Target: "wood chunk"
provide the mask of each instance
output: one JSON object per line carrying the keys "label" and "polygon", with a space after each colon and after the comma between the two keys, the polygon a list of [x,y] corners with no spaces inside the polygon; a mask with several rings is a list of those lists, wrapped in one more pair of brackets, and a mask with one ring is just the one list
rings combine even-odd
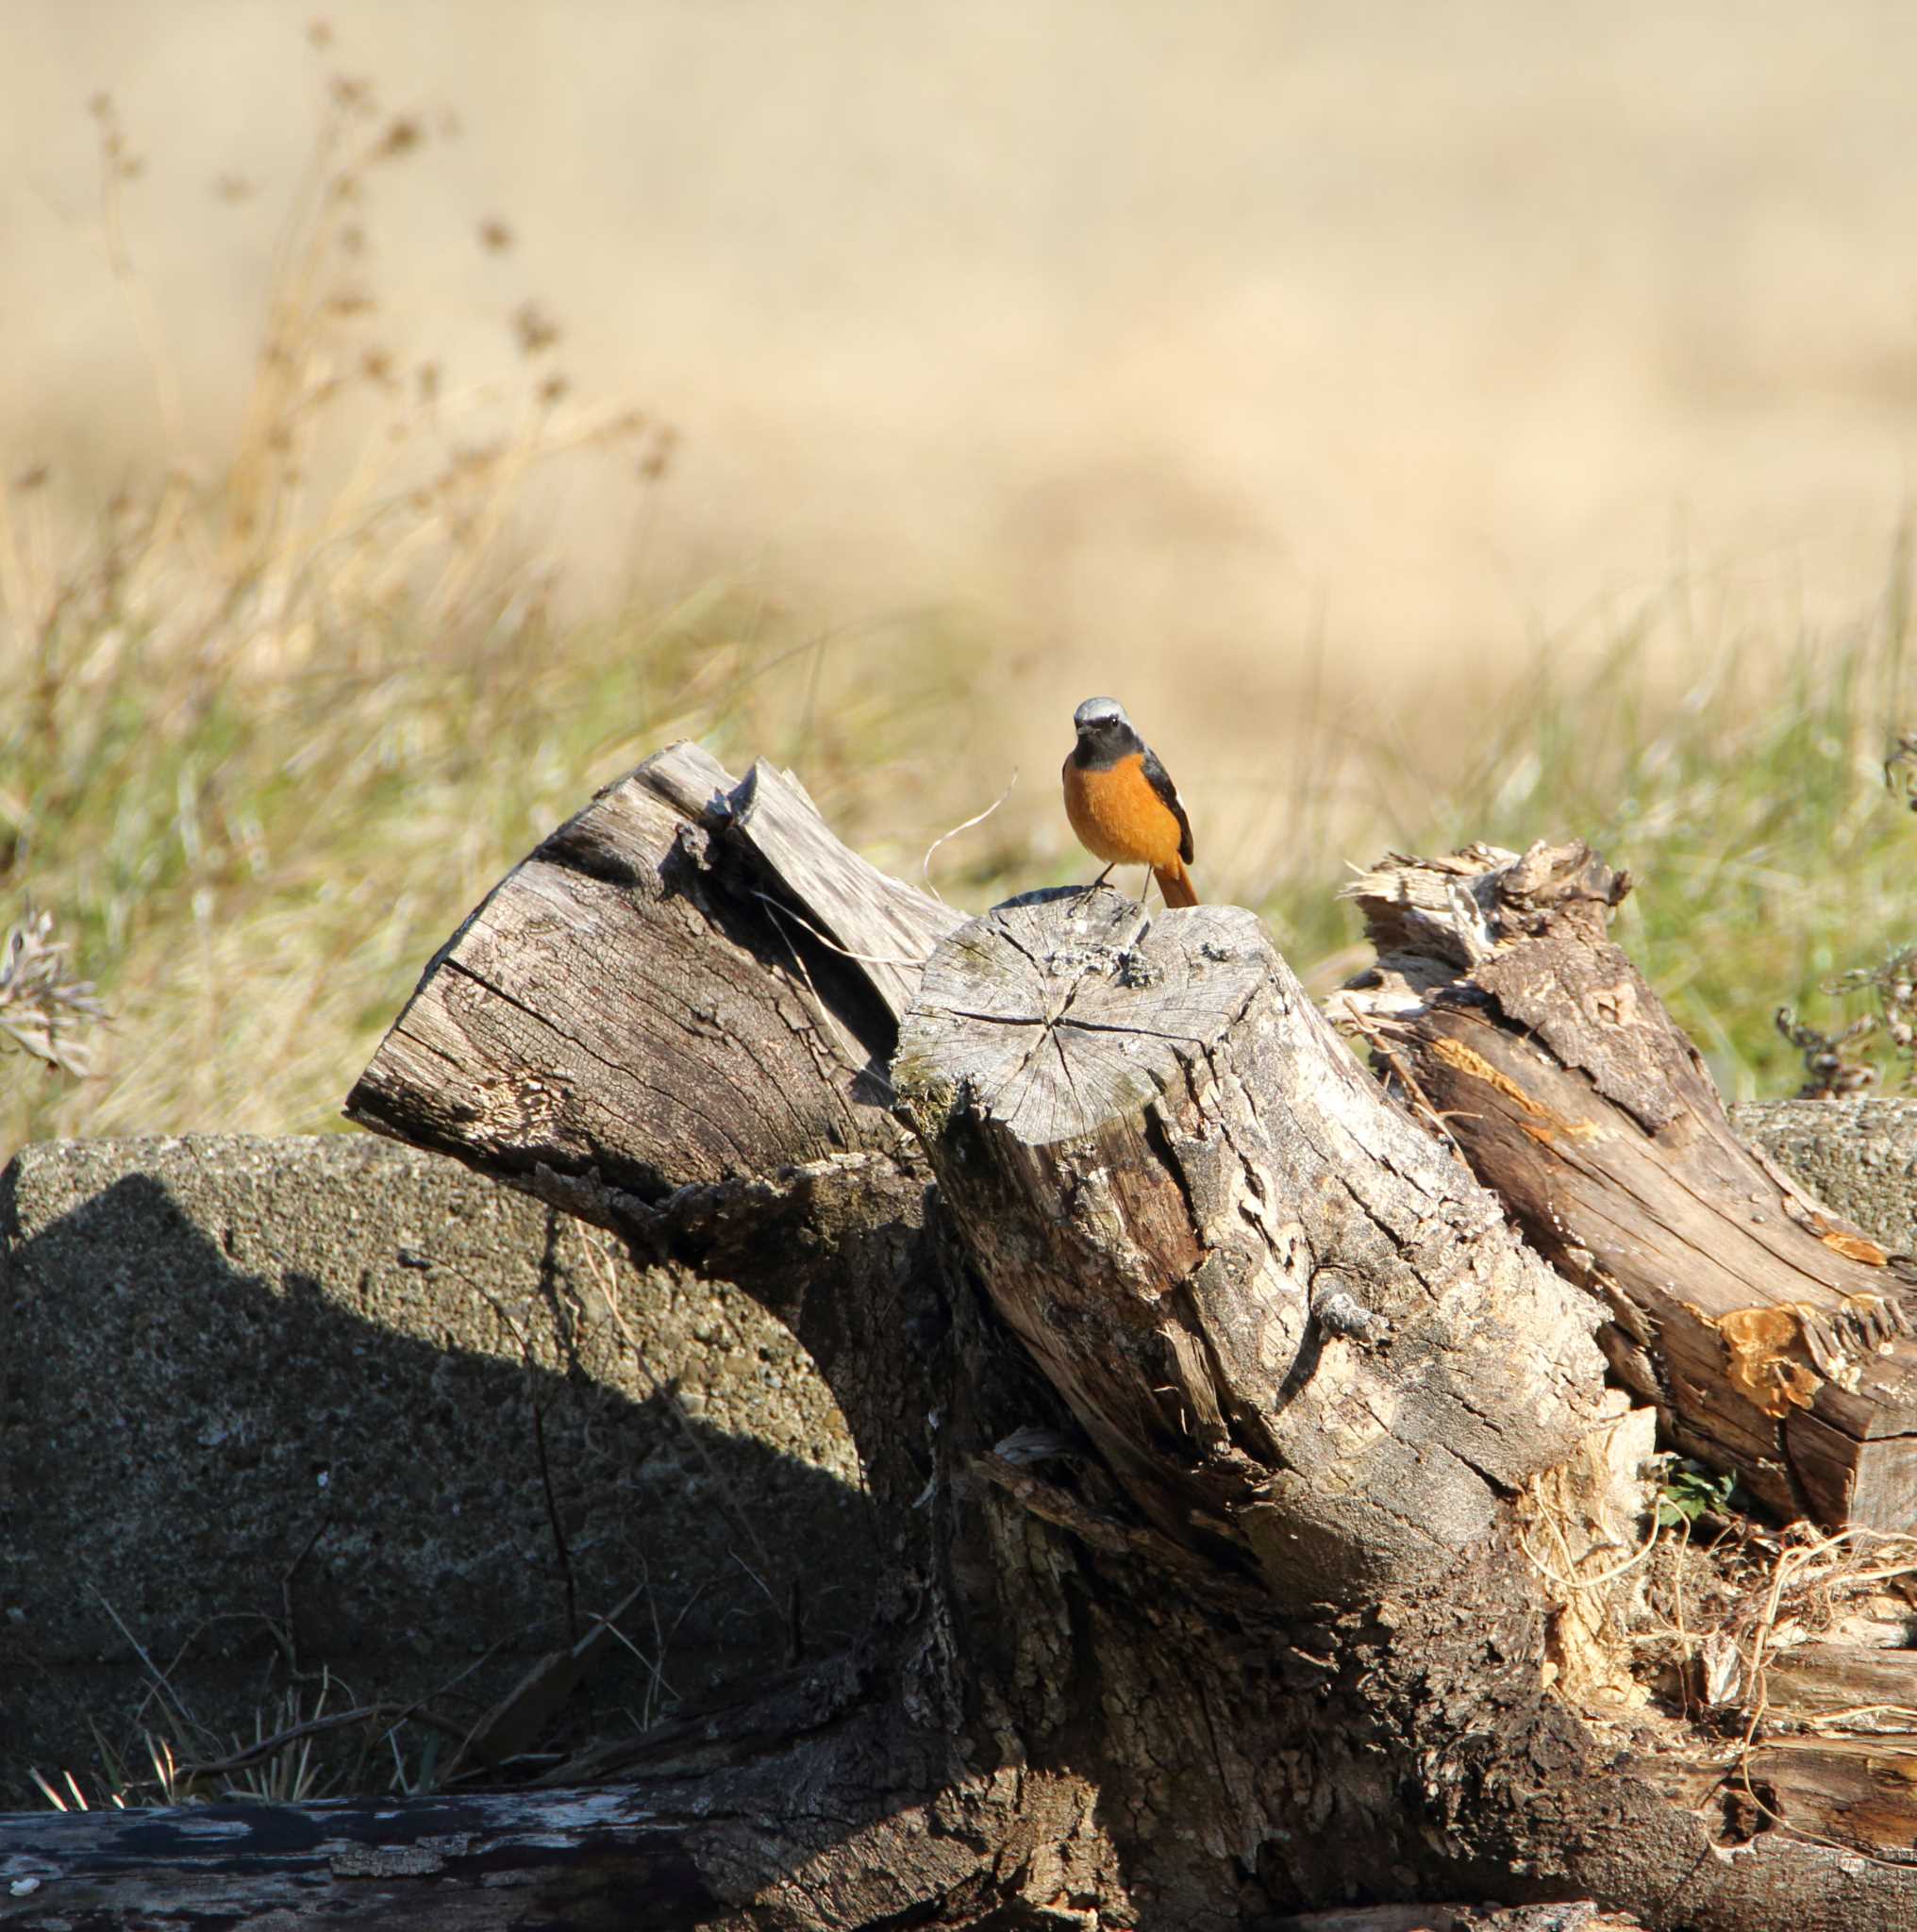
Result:
{"label": "wood chunk", "polygon": [[1575,1278],[1599,1284],[1620,1326],[1661,1361],[1659,1406],[1669,1439],[1714,1467],[1734,1471],[1753,1496],[1778,1514],[1895,1530],[1917,1524],[1917,1352],[1907,1284],[1884,1265],[1882,1248],[1786,1183],[1736,1140],[1704,1064],[1604,925],[1624,887],[1580,842],[1517,855],[1478,846],[1436,862],[1392,858],[1353,887],[1381,954],[1378,970],[1334,1003],[1364,1023],[1408,1067],[1475,1174],[1499,1194],[1537,1246]]}
{"label": "wood chunk", "polygon": [[875,870],[834,840],[798,784],[762,762],[741,783],[695,744],[665,749],[604,791],[508,874],[430,960],[419,986],[349,1097],[347,1113],[363,1124],[508,1174],[580,1175],[643,1199],[871,1146],[895,1145],[873,1062],[889,1055],[905,993],[919,974],[891,962],[922,956],[960,916]]}
{"label": "wood chunk", "polygon": [[[904,1025],[892,1074],[994,1304],[1159,1532],[1225,1565],[1249,1560],[1278,1601],[1345,1600],[1434,1573],[1489,1536],[1503,1494],[1562,1456],[1601,1419],[1600,1365],[1578,1297],[1510,1237],[1492,1199],[1357,1068],[1247,911],[1209,905],[1152,918],[1115,891],[1035,894],[970,923],[939,948]],[[1313,1305],[1342,1294],[1365,1319],[1321,1324]]]}
{"label": "wood chunk", "polygon": [[1219,1042],[1263,980],[1270,953],[1256,917],[1238,908],[1209,908],[1196,921],[1170,915],[1151,923],[1141,907],[1111,891],[1069,888],[1011,902],[975,921],[965,943],[936,954],[901,1038],[894,1079],[934,1068],[966,1085],[982,1109],[1025,1143],[1037,1146],[1084,1134],[1111,1115],[1142,1107],[1175,1075],[1179,1059]]}
{"label": "wood chunk", "polygon": [[770,885],[817,930],[823,930],[862,971],[896,1023],[917,991],[925,965],[938,942],[963,923],[965,915],[878,870],[847,849],[833,834],[794,775],[760,759],[725,801],[731,837],[758,858]]}
{"label": "wood chunk", "polygon": [[1850,1729],[1886,1733],[1917,1733],[1917,1651],[1815,1641],[1772,1655],[1765,1666],[1765,1692],[1768,1711],[1780,1720],[1843,1721]]}

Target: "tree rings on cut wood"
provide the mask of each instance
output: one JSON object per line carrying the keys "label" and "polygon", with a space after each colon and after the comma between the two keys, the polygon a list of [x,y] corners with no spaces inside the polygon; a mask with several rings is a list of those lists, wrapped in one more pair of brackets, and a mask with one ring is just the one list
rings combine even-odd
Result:
{"label": "tree rings on cut wood", "polygon": [[1266,976],[1269,955],[1256,917],[1242,908],[1208,907],[1149,918],[1142,907],[1106,888],[1032,893],[993,909],[934,956],[902,1032],[892,1077],[903,1088],[927,1071],[966,1085],[976,1107],[1025,1144],[1037,1146],[1075,1138],[1143,1106],[1172,1080],[1179,1054],[1202,1050],[1223,1039]]}

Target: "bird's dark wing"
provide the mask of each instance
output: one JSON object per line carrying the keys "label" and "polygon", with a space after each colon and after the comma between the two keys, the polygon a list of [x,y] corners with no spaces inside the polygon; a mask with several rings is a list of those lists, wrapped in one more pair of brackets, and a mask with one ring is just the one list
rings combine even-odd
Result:
{"label": "bird's dark wing", "polygon": [[1189,820],[1170,775],[1155,753],[1148,746],[1143,753],[1142,767],[1144,774],[1160,799],[1175,816],[1180,827],[1180,858],[1189,865],[1194,858],[1192,838]]}

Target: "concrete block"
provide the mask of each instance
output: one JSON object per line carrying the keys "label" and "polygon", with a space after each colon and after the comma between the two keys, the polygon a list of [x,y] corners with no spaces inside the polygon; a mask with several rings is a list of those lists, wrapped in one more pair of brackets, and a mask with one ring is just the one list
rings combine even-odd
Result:
{"label": "concrete block", "polygon": [[667,1270],[636,1271],[602,1235],[448,1161],[365,1136],[273,1140],[207,1137],[47,1143],[23,1150],[0,1182],[0,1807],[40,1803],[25,1769],[91,1761],[90,1718],[143,1763],[138,1731],[165,1728],[142,1652],[208,1734],[244,1733],[299,1673],[335,1674],[332,1703],[422,1696],[487,1660],[442,1700],[452,1715],[480,1709],[578,1619],[643,1586],[622,1627],[641,1651],[592,1693],[633,1711],[786,1661],[795,1582],[804,1641],[825,1648],[862,1624],[876,1566],[855,1454],[831,1396],[792,1335],[736,1290]]}
{"label": "concrete block", "polygon": [[1835,1211],[1850,1219],[1898,1253],[1917,1252],[1917,1099],[1875,1098],[1840,1101],[1789,1100],[1741,1105],[1730,1109],[1737,1133],[1782,1166]]}

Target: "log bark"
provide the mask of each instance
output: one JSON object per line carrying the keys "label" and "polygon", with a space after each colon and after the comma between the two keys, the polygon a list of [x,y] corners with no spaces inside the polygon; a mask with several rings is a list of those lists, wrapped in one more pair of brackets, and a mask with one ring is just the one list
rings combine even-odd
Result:
{"label": "log bark", "polygon": [[305,1839],[296,1873],[262,1840],[187,1849],[195,1814],[0,1823],[0,1877],[37,1882],[0,1905],[20,1925],[106,1924],[108,1908],[193,1925],[372,1915],[352,1847],[425,1847],[439,1871],[375,1895],[396,1924],[693,1923],[717,1926],[1272,1927],[1327,1907],[1455,1898],[1522,1907],[1589,1899],[1658,1928],[1890,1932],[1917,1914],[1912,1807],[1879,1757],[1764,1790],[1784,1806],[1781,1824],[1736,1790],[1736,1743],[1681,1720],[1593,1721],[1558,1688],[1568,1600],[1526,1553],[1527,1517],[1566,1448],[1594,1470],[1609,1521],[1635,1519],[1634,1456],[1592,1451],[1637,1426],[1602,1390],[1590,1331],[1608,1310],[1542,1263],[1447,1146],[1342,1056],[1249,915],[1205,908],[1152,920],[1113,894],[1047,896],[972,922],[843,857],[795,783],[761,765],[741,783],[679,747],[611,788],[514,873],[437,958],[350,1103],[359,1119],[454,1154],[661,1251],[730,1274],[794,1326],[845,1407],[892,1556],[855,1650],[580,1756],[551,1790],[292,1808],[274,1828]]}
{"label": "log bark", "polygon": [[1254,1573],[1276,1602],[1342,1602],[1422,1585],[1491,1533],[1506,1498],[1606,1417],[1592,1307],[1511,1235],[1492,1200],[1357,1068],[1247,911],[1205,906],[1148,921],[1132,902],[1102,890],[1016,902],[975,922],[935,955],[902,1035],[893,1078],[992,1300],[1144,1514],[1171,1538]]}
{"label": "log bark", "polygon": [[1737,1140],[1702,1060],[1606,928],[1630,883],[1579,843],[1514,854],[1479,845],[1440,860],[1391,859],[1352,885],[1380,961],[1338,1002],[1341,1014],[1380,1046],[1477,1174],[1498,1193],[1539,1252],[1609,1305],[1605,1351],[1623,1383],[1657,1406],[1670,1441],[1712,1467],[1735,1473],[1750,1494],[1779,1515],[1892,1531],[1917,1525],[1917,1317],[1909,1265],[1814,1202]]}

